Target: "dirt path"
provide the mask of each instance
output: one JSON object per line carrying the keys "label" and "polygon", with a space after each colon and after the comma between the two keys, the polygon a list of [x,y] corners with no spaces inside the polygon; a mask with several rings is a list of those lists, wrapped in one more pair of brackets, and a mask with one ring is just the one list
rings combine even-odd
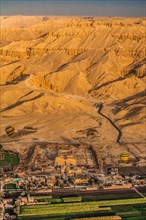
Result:
{"label": "dirt path", "polygon": [[134,187],[133,186],[134,191],[142,197],[142,198],[146,198],[145,196]]}
{"label": "dirt path", "polygon": [[121,143],[120,138],[121,140],[122,134],[122,133],[120,129],[114,124],[112,120],[101,112],[103,108],[103,104],[101,102],[100,104],[96,103],[95,106],[98,110],[98,113],[109,121],[112,125],[118,132],[117,140],[116,141],[117,143]]}

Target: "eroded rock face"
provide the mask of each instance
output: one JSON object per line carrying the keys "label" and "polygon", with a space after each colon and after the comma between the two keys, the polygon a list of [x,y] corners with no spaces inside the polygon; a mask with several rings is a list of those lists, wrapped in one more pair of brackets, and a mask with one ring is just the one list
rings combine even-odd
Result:
{"label": "eroded rock face", "polygon": [[[39,18],[35,24],[35,18],[33,21],[34,25],[31,24],[28,17],[25,22],[23,17],[13,19],[10,16],[6,19],[2,20],[2,27],[0,55],[2,61],[6,64],[10,62],[11,58],[13,62],[19,60],[24,63],[25,62],[26,71],[35,68],[34,74],[36,74],[43,69],[47,71],[47,74],[44,73],[44,79],[47,83],[48,87],[53,89],[55,91],[66,91],[67,86],[76,75],[80,75],[81,72],[84,72],[84,81],[88,81],[89,85],[86,91],[93,90],[95,91],[99,85],[111,80],[118,80],[119,77],[125,77],[129,72],[138,77],[142,77],[145,73],[144,61],[145,55],[145,41],[146,37],[145,32],[145,26],[143,23],[143,19],[99,19],[89,18],[79,19],[75,18],[49,19],[45,20]],[[64,71],[68,71],[68,76],[65,76],[66,80],[56,87],[57,81],[64,73]],[[21,28],[16,21],[18,19],[22,20],[23,25]],[[76,88],[76,94],[80,93],[80,89]],[[101,95],[104,93],[99,91],[97,93]],[[77,82],[80,77],[76,77]],[[53,76],[57,73],[57,77]],[[115,99],[115,94],[112,94]]]}
{"label": "eroded rock face", "polygon": [[[109,122],[101,117],[93,104],[102,102],[104,106],[104,111],[119,127],[125,136],[123,138],[124,141],[128,140],[136,142],[144,141],[144,106],[143,99],[145,87],[146,57],[145,49],[146,41],[145,28],[146,30],[146,23],[144,18],[73,18],[25,17],[21,17],[1,17],[0,55],[1,69],[0,75],[1,89],[1,106],[2,124],[1,131],[3,135],[4,127],[9,123],[13,123],[19,130],[21,126],[35,125],[38,129],[38,139],[53,140],[63,140],[64,137],[68,139],[76,138],[79,140],[85,137],[78,137],[77,131],[86,129],[97,126],[98,137],[94,137],[94,141],[97,145],[108,142],[113,143],[116,139],[117,133]],[[24,138],[28,141],[32,142],[34,138],[34,134]],[[45,130],[46,125],[49,133]]]}

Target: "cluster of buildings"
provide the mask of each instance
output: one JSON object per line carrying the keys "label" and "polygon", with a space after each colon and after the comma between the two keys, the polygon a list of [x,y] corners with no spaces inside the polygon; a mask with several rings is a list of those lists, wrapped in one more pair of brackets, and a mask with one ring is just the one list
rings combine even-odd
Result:
{"label": "cluster of buildings", "polygon": [[[90,173],[86,170],[85,169],[83,173],[79,168],[73,167],[74,166],[69,164],[68,167],[66,164],[61,166],[60,163],[58,165],[58,158],[56,158],[56,168],[59,172],[55,175],[50,175],[46,174],[42,175],[30,175],[17,178],[8,178],[3,182],[3,186],[1,187],[8,185],[14,185],[16,186],[11,188],[17,191],[22,191],[26,192],[30,191],[39,192],[51,192],[53,189],[58,188],[78,188],[91,189],[122,188],[130,188],[134,186],[142,186],[146,185],[146,178],[140,178],[140,176],[131,176],[125,175],[127,176],[121,176],[119,173],[117,168],[112,168],[109,173],[110,174],[94,172],[96,173]],[[5,188],[1,189],[6,192],[10,190],[8,189],[3,189]],[[60,162],[63,163],[63,160]],[[65,162],[67,159],[66,157]]]}
{"label": "cluster of buildings", "polygon": [[[17,176],[24,179],[16,184],[18,188],[22,187],[35,188],[43,188],[64,187],[68,187],[76,185],[89,184],[91,178],[94,174],[98,173],[98,165],[95,159],[95,155],[93,155],[92,148],[88,146],[82,146],[78,147],[78,146],[71,145],[62,147],[58,146],[52,148],[54,149],[47,148],[48,152],[47,156],[43,156],[43,151],[41,154],[41,158],[39,157],[37,152],[33,158],[32,157],[30,166],[26,164],[28,168],[26,172],[24,172],[25,168],[26,167],[22,167],[23,171],[17,171]],[[36,148],[39,153],[40,151]],[[26,180],[25,177],[23,177],[26,176]],[[39,165],[39,170],[38,168]]]}
{"label": "cluster of buildings", "polygon": [[3,220],[4,218],[4,206],[2,202],[0,202],[0,220]]}
{"label": "cluster of buildings", "polygon": [[[130,187],[133,185],[142,185],[146,184],[146,179],[138,179],[135,175],[131,176],[125,175],[127,176],[120,175],[117,168],[112,168],[107,172],[101,172],[99,169],[97,159],[95,154],[91,146],[82,146],[78,147],[78,146],[71,145],[69,146],[57,146],[53,152],[52,149],[48,149],[49,154],[49,158],[47,162],[45,158],[45,163],[48,162],[48,165],[45,166],[45,170],[30,172],[30,174],[19,172],[17,174],[17,178],[12,175],[12,176],[3,175],[4,179],[1,189],[6,184],[15,186],[14,188],[21,191],[27,191],[31,190],[36,191],[53,189],[54,188],[77,187],[82,187],[86,188],[95,187],[96,189],[101,188],[113,187],[111,188],[120,187]],[[33,164],[34,165],[33,170],[38,163],[42,164],[39,157],[39,159],[34,155]],[[129,158],[128,154],[121,154],[121,159],[126,162]],[[36,150],[39,151],[39,149]]]}
{"label": "cluster of buildings", "polygon": [[[86,175],[79,172],[76,173],[76,170],[69,176],[68,171],[72,170],[73,165],[70,163],[73,162],[76,168],[74,159],[69,157],[69,152],[65,151],[61,151],[59,155],[59,159],[56,156],[56,169],[60,168],[60,174],[55,176],[43,175],[35,175],[37,176],[32,175],[16,178],[7,178],[6,184],[15,184],[16,190],[21,194],[14,203],[14,201],[12,198],[4,198],[2,203],[0,205],[0,215],[4,215],[4,210],[9,209],[14,210],[14,215],[9,216],[6,212],[4,219],[15,219],[16,215],[20,213],[20,208],[22,205],[37,204],[48,204],[48,202],[42,201],[38,201],[32,195],[32,197],[28,194],[31,190],[35,196],[41,193],[44,195],[48,195],[48,193],[52,193],[54,188],[75,188],[79,187],[79,189],[84,187],[84,189],[89,190],[105,189],[109,188],[113,189],[117,188],[121,188],[121,190],[124,188],[130,188],[136,186],[142,186],[146,185],[146,178],[141,178],[138,176],[121,176],[117,168],[111,168],[108,174],[104,173],[98,173],[90,174]],[[64,155],[68,153],[68,156],[64,158]],[[7,194],[7,189],[3,193]],[[61,156],[63,160],[60,160]],[[67,167],[67,161],[69,162]],[[70,158],[71,161],[67,159]],[[67,170],[64,168],[68,168]],[[64,169],[63,171],[62,166]],[[59,164],[62,163],[62,165]],[[84,179],[83,176],[84,175]]]}
{"label": "cluster of buildings", "polygon": [[106,175],[104,174],[102,179],[102,183],[104,188],[108,187],[109,189],[109,187],[114,188],[120,187],[121,188],[130,188],[134,186],[143,185],[145,185],[146,183],[146,178],[141,178],[140,176],[136,175],[121,175],[118,168],[114,168],[114,167],[110,169],[110,170]]}

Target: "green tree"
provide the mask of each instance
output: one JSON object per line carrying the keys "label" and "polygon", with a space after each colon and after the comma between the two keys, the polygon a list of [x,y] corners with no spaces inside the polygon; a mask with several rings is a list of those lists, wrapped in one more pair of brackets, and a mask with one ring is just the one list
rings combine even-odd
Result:
{"label": "green tree", "polygon": [[3,148],[2,144],[0,144],[0,150]]}

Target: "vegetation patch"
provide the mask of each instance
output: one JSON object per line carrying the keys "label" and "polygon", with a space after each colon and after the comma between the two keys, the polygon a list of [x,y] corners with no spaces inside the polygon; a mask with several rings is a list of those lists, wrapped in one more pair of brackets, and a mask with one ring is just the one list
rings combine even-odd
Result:
{"label": "vegetation patch", "polygon": [[12,168],[19,164],[19,160],[20,161],[18,156],[19,155],[14,153],[8,154],[9,153],[5,153],[3,154],[3,158],[4,159],[0,160],[0,167],[2,167],[11,166]]}
{"label": "vegetation patch", "polygon": [[51,196],[31,196],[35,199],[51,199],[53,197]]}
{"label": "vegetation patch", "polygon": [[66,203],[75,202],[81,202],[82,198],[83,197],[65,197],[67,198],[61,198],[64,200],[62,201]]}
{"label": "vegetation patch", "polygon": [[[82,202],[98,201],[107,200],[117,200],[117,195],[112,194],[108,194],[107,195],[105,194],[101,194],[103,195],[91,196],[83,196],[82,198]],[[136,193],[132,194],[127,194],[129,195],[125,194],[118,194],[118,198],[121,199],[127,199],[142,198]]]}
{"label": "vegetation patch", "polygon": [[41,198],[40,200],[40,198],[36,200],[39,202],[48,202],[52,204],[62,203],[64,201],[62,199],[58,198]]}
{"label": "vegetation patch", "polygon": [[[89,218],[83,218],[73,219],[76,220],[121,220],[121,217],[119,216],[103,216],[101,217],[97,217],[91,218],[93,217]],[[72,218],[71,220],[73,220]]]}
{"label": "vegetation patch", "polygon": [[119,206],[113,206],[112,209],[115,213],[116,211],[116,214],[122,217],[122,219],[128,219],[126,220],[133,219],[141,219],[142,216],[142,220],[144,216],[146,220],[146,203],[142,204],[137,204],[129,205],[123,206],[125,205]]}
{"label": "vegetation patch", "polygon": [[111,211],[111,209],[110,207],[100,208],[98,207],[98,203],[96,202],[89,202],[85,203],[87,202],[82,203],[83,202],[79,203],[71,203],[67,204],[67,203],[62,204],[58,204],[42,205],[35,205],[25,206],[21,206],[21,212],[20,216],[26,216],[35,215],[48,214],[52,215],[53,214],[61,214],[78,213],[90,212],[99,211]]}
{"label": "vegetation patch", "polygon": [[122,205],[135,204],[146,203],[146,198],[137,198],[135,199],[130,199],[116,200],[112,200],[102,201],[98,201],[98,205],[101,206],[109,206]]}
{"label": "vegetation patch", "polygon": [[145,220],[146,218],[146,216],[138,216],[140,217],[136,216],[134,217],[125,217],[121,219],[124,220]]}
{"label": "vegetation patch", "polygon": [[[125,200],[127,199],[121,200],[113,200],[90,202],[70,202],[73,198],[76,199],[76,198],[81,199],[80,197],[72,197],[70,198],[57,199],[55,198],[45,198],[39,200],[42,201],[50,201],[50,203],[59,203],[61,204],[57,204],[39,205],[21,206],[21,212],[20,216],[24,216],[39,215],[48,215],[65,214],[76,213],[89,212],[102,211],[102,210],[106,211],[110,211],[112,209],[108,206],[112,206],[115,208],[112,208],[114,212],[119,213],[124,212],[128,212],[128,210],[126,206],[124,210],[124,211],[123,210],[121,205],[128,205],[128,203],[132,207],[130,211],[135,213],[139,213],[139,210],[135,209],[132,205],[137,204],[146,203],[146,199],[145,198],[131,199]],[[63,201],[69,202],[71,203],[62,203],[60,202],[65,202]]]}
{"label": "vegetation patch", "polygon": [[16,184],[5,184],[3,187],[3,189],[16,189]]}
{"label": "vegetation patch", "polygon": [[66,203],[77,202],[81,202],[82,198],[80,197],[72,197],[58,198],[52,198],[52,196],[33,196],[33,198],[37,200],[39,202],[48,202],[52,204],[59,203]]}

